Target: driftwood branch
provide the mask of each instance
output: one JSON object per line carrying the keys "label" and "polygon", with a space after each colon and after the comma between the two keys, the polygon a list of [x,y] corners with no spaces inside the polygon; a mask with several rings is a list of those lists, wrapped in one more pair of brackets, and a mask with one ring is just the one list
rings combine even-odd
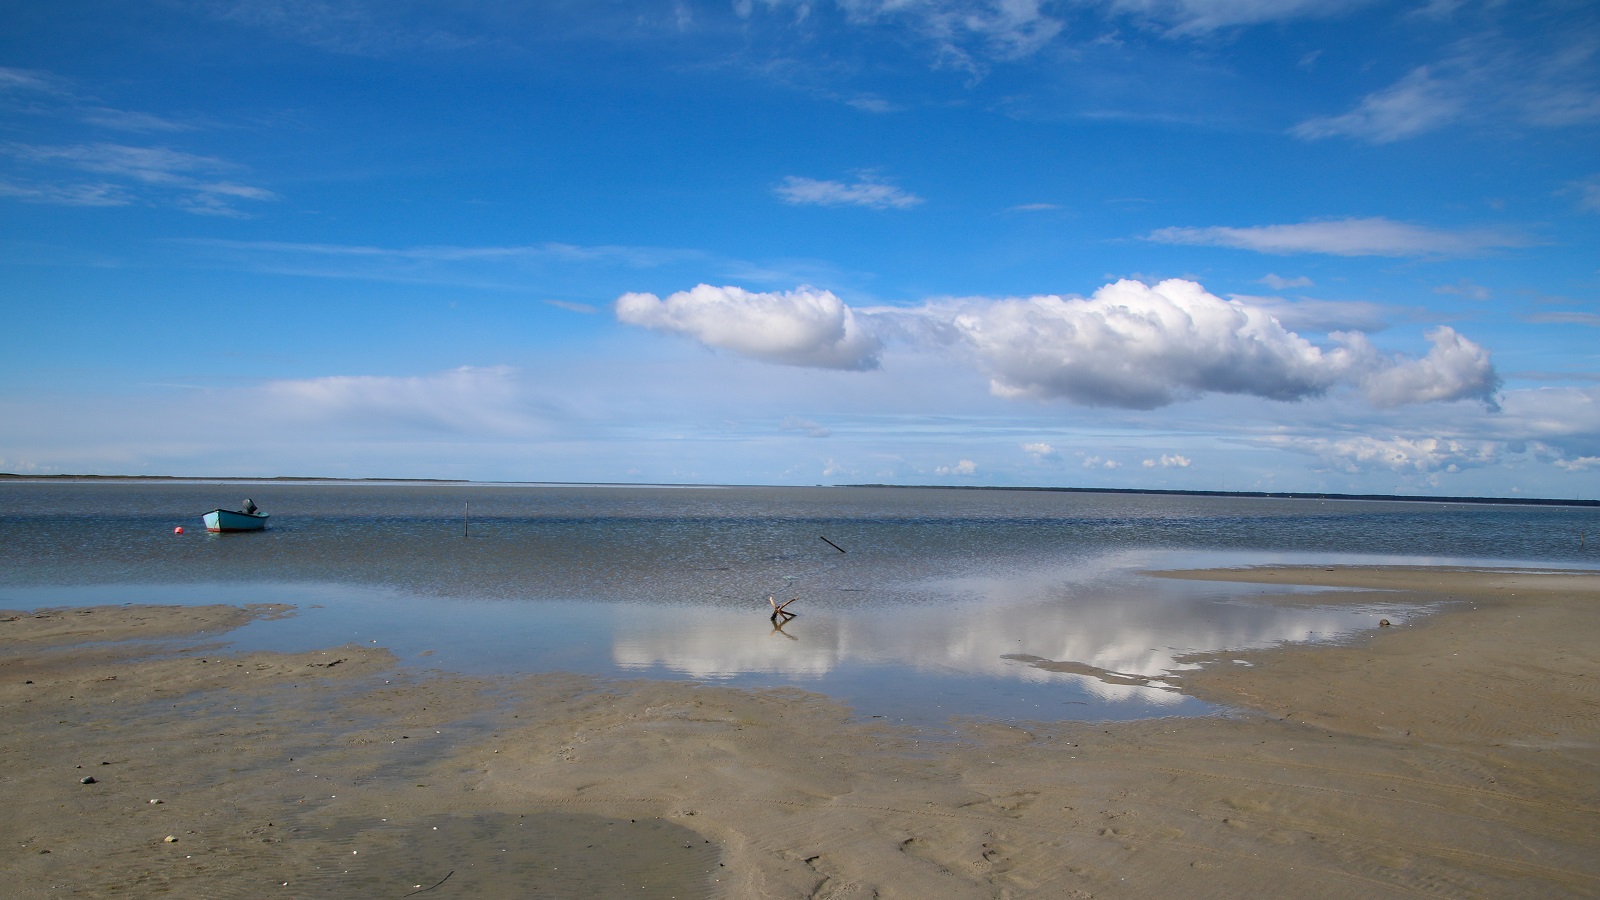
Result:
{"label": "driftwood branch", "polygon": [[799,598],[792,598],[782,604],[778,604],[773,596],[769,595],[769,603],[773,610],[770,618],[776,622],[780,616],[786,621],[797,616],[797,614],[786,611],[786,607],[796,601]]}

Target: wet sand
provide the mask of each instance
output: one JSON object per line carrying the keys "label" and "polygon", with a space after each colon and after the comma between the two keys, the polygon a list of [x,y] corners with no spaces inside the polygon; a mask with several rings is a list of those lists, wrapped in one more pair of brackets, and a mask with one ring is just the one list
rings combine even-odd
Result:
{"label": "wet sand", "polygon": [[[553,675],[484,680],[403,672],[382,648],[349,646],[295,655],[229,652],[224,632],[253,616],[288,614],[279,607],[126,607],[0,613],[0,868],[7,896],[344,897],[974,897],[1501,896],[1594,897],[1600,886],[1600,575],[1347,567],[1165,573],[1177,577],[1383,590],[1387,599],[1438,604],[1437,613],[1377,630],[1349,644],[1222,653],[1168,681],[1238,711],[1225,716],[1119,723],[967,724],[954,740],[852,719],[848,709],[815,694]],[[1318,603],[1370,603],[1371,594],[1347,590],[1314,595]]]}

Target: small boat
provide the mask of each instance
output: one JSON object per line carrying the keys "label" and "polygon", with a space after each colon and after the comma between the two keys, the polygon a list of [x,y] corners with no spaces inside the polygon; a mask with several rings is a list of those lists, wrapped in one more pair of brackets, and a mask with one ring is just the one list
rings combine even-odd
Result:
{"label": "small boat", "polygon": [[203,519],[208,532],[235,532],[263,530],[269,514],[260,512],[252,500],[246,499],[241,510],[228,510],[219,508],[204,514]]}

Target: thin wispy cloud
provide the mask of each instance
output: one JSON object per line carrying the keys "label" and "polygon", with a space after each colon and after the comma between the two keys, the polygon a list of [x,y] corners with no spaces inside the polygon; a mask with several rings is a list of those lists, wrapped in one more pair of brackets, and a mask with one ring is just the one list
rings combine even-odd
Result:
{"label": "thin wispy cloud", "polygon": [[611,245],[586,246],[560,242],[493,246],[449,245],[392,246],[281,241],[245,241],[211,238],[172,241],[202,259],[248,271],[312,278],[458,286],[489,290],[525,292],[531,289],[533,277],[539,279],[539,292],[572,293],[549,281],[553,277],[593,271],[635,272],[673,267],[727,269],[736,268],[736,261],[722,260],[700,251],[682,248]]}
{"label": "thin wispy cloud", "polygon": [[1474,5],[1471,15],[1453,15],[1454,9],[1430,16],[1426,26],[1454,25],[1460,35],[1437,59],[1414,67],[1390,85],[1369,92],[1346,112],[1308,118],[1289,129],[1293,136],[1307,140],[1347,138],[1381,145],[1414,138],[1460,123],[1561,128],[1600,122],[1600,43],[1593,40],[1600,18],[1591,4],[1528,3]]}
{"label": "thin wispy cloud", "polygon": [[436,19],[409,15],[412,11],[401,5],[354,0],[336,4],[313,0],[232,0],[210,6],[209,13],[219,19],[268,30],[300,43],[334,53],[379,57],[418,51],[460,51],[484,44],[484,39],[455,27],[442,17]]}
{"label": "thin wispy cloud", "polygon": [[359,375],[271,381],[255,390],[261,414],[286,422],[325,423],[343,428],[357,426],[391,432],[512,435],[527,434],[538,427],[538,420],[530,415],[514,370],[506,366],[484,367],[463,366],[452,370],[421,376],[402,377]]}
{"label": "thin wispy cloud", "polygon": [[27,202],[64,206],[124,206],[133,202],[133,198],[125,189],[113,184],[101,183],[47,184],[22,184],[0,181],[0,196]]}
{"label": "thin wispy cloud", "polygon": [[1346,256],[1413,257],[1449,257],[1476,256],[1497,250],[1528,246],[1531,242],[1524,235],[1497,229],[1449,230],[1418,225],[1376,217],[1243,227],[1165,227],[1149,233],[1145,239],[1156,243],[1216,246],[1282,255],[1307,253]]}
{"label": "thin wispy cloud", "polygon": [[1313,286],[1314,282],[1307,276],[1283,277],[1270,273],[1257,281],[1275,290],[1284,290],[1292,288],[1301,288]]}
{"label": "thin wispy cloud", "polygon": [[1452,284],[1441,285],[1434,288],[1434,293],[1458,296],[1477,301],[1488,301],[1492,296],[1492,290],[1463,278]]}
{"label": "thin wispy cloud", "polygon": [[599,308],[590,304],[552,299],[548,299],[543,302],[551,306],[569,311],[587,315],[594,315],[600,312]]}
{"label": "thin wispy cloud", "polygon": [[1113,12],[1131,16],[1164,28],[1170,36],[1200,36],[1223,29],[1249,25],[1336,16],[1371,4],[1375,0],[1110,0],[1108,6]]}
{"label": "thin wispy cloud", "polygon": [[812,420],[793,416],[789,416],[782,420],[779,425],[780,430],[788,432],[797,432],[812,438],[826,438],[831,436],[831,430],[825,426]]}
{"label": "thin wispy cloud", "polygon": [[[892,29],[919,37],[939,65],[981,77],[993,63],[1025,59],[1035,55],[1055,41],[1067,25],[1064,18],[1046,11],[1042,0],[836,0],[831,5],[842,11],[846,22],[857,29]],[[747,20],[761,13],[780,12],[796,27],[809,24],[816,0],[738,0],[732,6],[737,15]]]}
{"label": "thin wispy cloud", "polygon": [[[273,191],[238,180],[245,167],[229,161],[165,146],[144,146],[109,140],[48,141],[17,139],[0,144],[0,195],[28,203],[79,207],[146,205],[174,207],[202,215],[238,217],[248,204],[279,199]],[[54,129],[104,131],[177,134],[195,127],[165,116],[114,108],[86,95],[66,79],[41,71],[0,68],[0,105],[26,115],[27,128],[19,131]]]}
{"label": "thin wispy cloud", "polygon": [[[200,215],[240,216],[239,201],[270,201],[278,199],[273,191],[229,180],[217,180],[218,175],[241,168],[222,160],[161,147],[144,147],[110,143],[44,145],[15,142],[0,145],[0,153],[19,163],[33,178],[12,178],[8,193],[23,199],[69,205],[119,205],[139,201],[171,205]],[[113,181],[89,183],[65,180],[81,173],[103,176]]]}
{"label": "thin wispy cloud", "polygon": [[7,94],[39,94],[61,96],[67,96],[69,92],[61,80],[45,72],[9,67],[0,66],[0,96]]}
{"label": "thin wispy cloud", "polygon": [[126,132],[176,132],[194,130],[196,126],[173,118],[145,112],[110,107],[76,89],[72,82],[48,72],[0,67],[0,104],[9,104],[36,117],[75,120],[94,127]]}
{"label": "thin wispy cloud", "polygon": [[841,206],[859,206],[872,209],[905,209],[921,204],[923,199],[898,187],[865,174],[852,183],[788,176],[773,191],[784,202],[796,205]]}
{"label": "thin wispy cloud", "polygon": [[83,109],[81,116],[84,123],[117,131],[150,133],[155,132],[183,132],[197,130],[197,125],[147,113],[101,107]]}
{"label": "thin wispy cloud", "polygon": [[1290,132],[1297,137],[1310,140],[1334,137],[1350,137],[1381,144],[1407,139],[1436,130],[1458,120],[1466,109],[1468,97],[1461,84],[1437,78],[1429,67],[1423,66],[1414,70],[1394,85],[1368,95],[1351,111],[1335,116],[1314,117],[1298,124]]}
{"label": "thin wispy cloud", "polygon": [[1580,325],[1591,327],[1600,327],[1600,313],[1575,312],[1553,312],[1529,314],[1522,317],[1524,321],[1539,324]]}
{"label": "thin wispy cloud", "polygon": [[1575,198],[1580,209],[1587,212],[1600,213],[1600,173],[1583,179],[1568,182],[1563,188],[1561,193]]}

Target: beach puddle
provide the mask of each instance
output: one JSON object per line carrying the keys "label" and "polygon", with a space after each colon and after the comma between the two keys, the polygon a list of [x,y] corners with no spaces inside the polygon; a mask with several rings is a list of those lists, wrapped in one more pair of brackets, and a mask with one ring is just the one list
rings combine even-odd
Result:
{"label": "beach puddle", "polygon": [[720,848],[689,829],[661,819],[618,819],[586,814],[557,812],[530,814],[433,815],[416,819],[341,819],[325,827],[302,826],[293,839],[327,844],[287,886],[298,895],[324,897],[529,897],[554,898],[628,897],[657,899],[709,897],[719,865]]}

